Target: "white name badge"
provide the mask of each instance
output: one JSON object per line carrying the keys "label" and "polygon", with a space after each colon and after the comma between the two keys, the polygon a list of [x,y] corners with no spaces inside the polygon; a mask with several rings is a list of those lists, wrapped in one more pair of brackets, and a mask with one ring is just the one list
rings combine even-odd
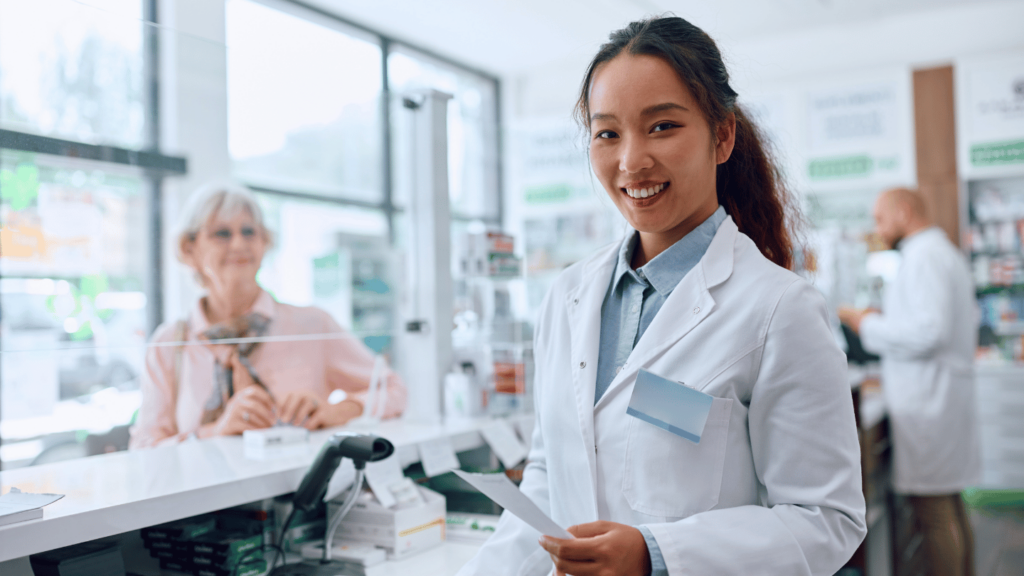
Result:
{"label": "white name badge", "polygon": [[627,414],[687,439],[698,444],[713,403],[713,397],[709,395],[641,369],[639,372],[627,410]]}

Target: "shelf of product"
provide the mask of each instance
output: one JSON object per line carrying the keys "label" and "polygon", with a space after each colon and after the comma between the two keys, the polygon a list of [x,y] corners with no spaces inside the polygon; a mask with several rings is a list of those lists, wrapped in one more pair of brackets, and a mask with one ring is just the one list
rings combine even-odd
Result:
{"label": "shelf of product", "polygon": [[529,388],[532,375],[532,328],[526,320],[526,287],[522,272],[522,259],[515,254],[515,242],[512,236],[496,231],[468,232],[458,238],[453,251],[455,263],[453,278],[454,301],[453,368],[445,382],[445,412],[447,418],[469,418],[482,415],[503,415],[531,411]]}
{"label": "shelf of product", "polygon": [[968,184],[969,206],[969,228],[964,241],[970,253],[980,312],[979,347],[978,358],[982,363],[998,365],[1004,364],[1024,366],[1024,177],[973,181]]}

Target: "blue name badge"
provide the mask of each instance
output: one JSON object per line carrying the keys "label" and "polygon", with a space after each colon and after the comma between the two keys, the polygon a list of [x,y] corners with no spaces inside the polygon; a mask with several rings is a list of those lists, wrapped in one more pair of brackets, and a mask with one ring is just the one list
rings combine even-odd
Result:
{"label": "blue name badge", "polygon": [[698,444],[712,406],[713,397],[676,382],[663,378],[640,368],[627,411],[627,414],[694,442]]}

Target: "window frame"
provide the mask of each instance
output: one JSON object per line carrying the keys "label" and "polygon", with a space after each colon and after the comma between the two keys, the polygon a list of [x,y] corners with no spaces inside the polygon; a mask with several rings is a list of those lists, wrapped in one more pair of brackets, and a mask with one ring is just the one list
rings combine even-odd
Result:
{"label": "window frame", "polygon": [[[405,210],[394,203],[392,121],[390,104],[392,95],[389,78],[388,59],[394,49],[402,47],[466,73],[472,74],[494,84],[495,144],[496,163],[495,186],[497,209],[494,218],[480,218],[463,216],[453,212],[450,218],[455,221],[469,221],[480,220],[500,227],[504,221],[503,151],[501,137],[501,80],[493,74],[469,65],[459,62],[416,44],[395,38],[382,32],[301,0],[250,0],[310,21],[315,24],[324,25],[324,20],[335,23],[332,28],[344,33],[349,29],[357,36],[374,38],[381,48],[381,58],[382,84],[381,99],[382,187],[382,201],[376,202],[336,197],[286,188],[270,187],[242,181],[250,188],[261,193],[292,197],[298,199],[322,201],[342,205],[381,210],[388,224],[388,236],[391,244],[396,243],[395,216]],[[147,0],[154,3],[159,0]]]}

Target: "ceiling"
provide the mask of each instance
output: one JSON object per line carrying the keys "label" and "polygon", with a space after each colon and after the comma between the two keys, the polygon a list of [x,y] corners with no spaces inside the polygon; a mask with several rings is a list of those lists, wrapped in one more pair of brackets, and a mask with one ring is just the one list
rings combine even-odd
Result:
{"label": "ceiling", "polygon": [[688,19],[705,30],[721,44],[745,43],[761,37],[779,36],[805,29],[859,23],[917,11],[960,5],[981,3],[985,0],[470,0],[302,0],[349,20],[499,76],[507,77],[529,69],[569,60],[588,59],[610,31],[638,18],[670,12]]}

